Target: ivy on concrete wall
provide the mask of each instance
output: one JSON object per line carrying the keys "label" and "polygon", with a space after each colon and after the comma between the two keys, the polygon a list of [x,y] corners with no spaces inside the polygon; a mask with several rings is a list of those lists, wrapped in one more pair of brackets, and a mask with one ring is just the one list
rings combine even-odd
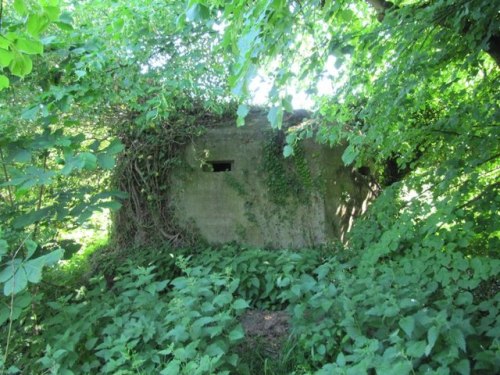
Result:
{"label": "ivy on concrete wall", "polygon": [[302,202],[308,200],[315,187],[309,166],[302,146],[298,142],[294,147],[294,155],[286,159],[283,156],[284,139],[282,133],[276,133],[264,144],[262,158],[262,170],[269,195],[269,199],[274,203],[281,206],[287,204]]}

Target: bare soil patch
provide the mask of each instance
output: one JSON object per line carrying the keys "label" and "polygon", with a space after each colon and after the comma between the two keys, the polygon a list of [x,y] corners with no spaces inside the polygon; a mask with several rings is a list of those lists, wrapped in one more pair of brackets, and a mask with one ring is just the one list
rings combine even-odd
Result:
{"label": "bare soil patch", "polygon": [[288,336],[290,327],[290,315],[284,311],[249,310],[240,318],[247,340],[246,344],[250,347],[257,343],[262,345],[270,355],[277,355],[280,351],[282,345]]}

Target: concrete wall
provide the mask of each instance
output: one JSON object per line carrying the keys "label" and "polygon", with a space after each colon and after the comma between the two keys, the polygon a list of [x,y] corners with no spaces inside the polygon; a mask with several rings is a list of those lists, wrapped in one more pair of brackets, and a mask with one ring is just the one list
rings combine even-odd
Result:
{"label": "concrete wall", "polygon": [[[325,243],[333,239],[345,240],[345,234],[350,228],[354,216],[365,207],[370,195],[366,180],[344,167],[341,160],[342,149],[317,145],[311,141],[303,142],[302,146],[307,164],[314,186],[302,190],[300,195],[293,193],[299,187],[291,185],[278,204],[268,186],[273,177],[264,167],[266,154],[264,147],[273,139],[275,134],[268,124],[265,112],[252,111],[248,116],[244,127],[236,128],[234,120],[210,129],[185,149],[184,156],[185,163],[174,171],[171,186],[173,209],[176,220],[181,226],[200,235],[210,243],[236,242],[249,245],[276,248],[293,248],[308,247]],[[281,162],[286,170],[293,170],[294,160],[283,159]],[[212,162],[216,168],[227,169],[229,163],[231,171],[213,172]]]}

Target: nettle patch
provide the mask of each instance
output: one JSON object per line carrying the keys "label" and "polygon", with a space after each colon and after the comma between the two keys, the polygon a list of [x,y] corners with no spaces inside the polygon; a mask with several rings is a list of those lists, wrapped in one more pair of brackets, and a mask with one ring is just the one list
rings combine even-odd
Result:
{"label": "nettle patch", "polygon": [[229,275],[209,274],[202,267],[188,267],[184,260],[179,259],[177,263],[183,271],[183,276],[170,280],[155,281],[159,272],[153,267],[138,267],[129,263],[120,268],[112,289],[108,290],[102,278],[91,279],[88,287],[50,302],[40,312],[42,328],[37,337],[27,340],[29,332],[16,336],[16,352],[20,354],[23,346],[27,353],[12,358],[14,366],[8,371],[28,373],[135,373],[188,374],[233,373],[238,364],[238,357],[235,353],[235,347],[244,337],[243,329],[236,318],[248,305],[246,301],[233,297],[239,281]]}
{"label": "nettle patch", "polygon": [[[50,288],[42,285],[47,301],[46,305],[37,307],[36,327],[26,324],[13,335],[13,355],[5,366],[11,366],[11,372],[94,373],[228,374],[279,373],[359,374],[367,373],[392,374],[428,373],[439,374],[489,374],[498,372],[499,327],[498,322],[500,295],[491,286],[500,265],[498,260],[466,257],[459,253],[416,253],[398,257],[370,269],[356,266],[359,258],[344,252],[335,257],[316,250],[296,252],[259,250],[227,246],[221,249],[206,249],[190,257],[172,255],[165,249],[151,257],[135,255],[144,262],[131,260],[116,269],[112,289],[108,288],[103,278],[95,278],[75,292],[56,298],[50,297]],[[241,320],[251,309],[285,311],[290,321],[286,342],[280,344],[281,353],[266,354],[258,349],[272,344],[246,337]],[[249,356],[247,340],[252,340],[255,355]],[[169,280],[162,269],[177,275]],[[34,318],[28,313],[21,318],[27,321]],[[162,258],[169,267],[163,268]]]}

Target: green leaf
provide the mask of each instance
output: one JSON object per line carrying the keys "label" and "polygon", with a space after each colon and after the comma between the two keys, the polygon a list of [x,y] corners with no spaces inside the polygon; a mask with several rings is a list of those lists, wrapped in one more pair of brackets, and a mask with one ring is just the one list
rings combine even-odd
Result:
{"label": "green leaf", "polygon": [[49,16],[48,15],[44,13],[40,14],[35,13],[31,13],[28,17],[27,25],[27,29],[28,33],[35,37],[36,37],[41,33],[49,26],[50,22]]}
{"label": "green leaf", "polygon": [[205,316],[195,320],[192,324],[192,326],[201,327],[205,326],[215,321],[216,319],[213,317],[209,316]]}
{"label": "green leaf", "polygon": [[461,375],[470,375],[470,370],[471,372],[469,360],[465,359],[463,359],[457,363],[452,365],[453,368]]}
{"label": "green leaf", "polygon": [[411,373],[412,369],[412,365],[410,361],[400,361],[393,363],[382,363],[376,367],[377,374],[390,375],[407,375]]}
{"label": "green leaf", "polygon": [[206,351],[206,355],[207,354],[214,357],[221,356],[226,354],[226,351],[222,342],[218,341],[216,341],[207,347]]}
{"label": "green leaf", "polygon": [[40,41],[36,40],[31,40],[24,38],[18,38],[15,43],[16,47],[18,50],[27,54],[42,54],[43,52],[43,45]]}
{"label": "green leaf", "polygon": [[4,89],[9,87],[10,83],[9,79],[5,76],[4,75],[0,75],[0,91]]}
{"label": "green leaf", "polygon": [[224,326],[219,325],[215,326],[205,327],[205,334],[208,334],[210,338],[213,338],[222,334]]}
{"label": "green leaf", "polygon": [[[58,21],[54,23],[62,30],[67,31],[72,31],[73,29],[73,27],[71,23],[63,22]],[[78,70],[74,72],[79,76]],[[81,73],[83,71],[80,71],[80,75]],[[85,73],[86,75],[86,72]]]}
{"label": "green leaf", "polygon": [[285,111],[289,112],[293,112],[292,97],[293,96],[286,96],[282,101],[282,105]]}
{"label": "green leaf", "polygon": [[448,334],[450,339],[452,343],[459,347],[463,352],[466,352],[466,343],[465,338],[463,333],[460,329],[456,328],[455,328],[451,330],[450,330]]}
{"label": "green leaf", "polygon": [[247,301],[243,299],[236,299],[232,304],[233,309],[238,310],[243,310],[249,307],[249,305]]}
{"label": "green leaf", "polygon": [[146,114],[146,121],[149,121],[156,118],[158,115],[158,110],[156,109],[155,109],[148,111]]}
{"label": "green leaf", "polygon": [[59,22],[62,23],[67,24],[65,25],[71,26],[73,23],[73,19],[71,13],[67,12],[63,12],[59,17]]}
{"label": "green leaf", "polygon": [[[12,318],[14,321],[20,317],[22,312],[26,311],[26,307],[28,307],[32,301],[32,297],[29,293],[25,291],[25,292],[18,294],[14,300],[12,308]],[[0,326],[8,320],[11,314],[10,308],[6,306],[0,306]],[[20,372],[15,372],[18,373]]]}
{"label": "green leaf", "polygon": [[124,146],[119,139],[115,139],[103,150],[107,153],[113,155],[115,155],[123,151],[124,150]]}
{"label": "green leaf", "polygon": [[309,291],[313,289],[316,285],[317,283],[313,276],[307,274],[303,274],[300,278],[300,285],[303,291]]}
{"label": "green leaf", "polygon": [[[28,280],[25,269],[19,263],[19,266],[15,267],[13,274],[11,278],[5,282],[3,291],[5,296],[9,296],[13,294],[16,294],[23,290],[27,287]],[[12,271],[12,265],[6,266]]]}
{"label": "green leaf", "polygon": [[6,240],[0,239],[0,258],[6,254],[7,254],[8,250],[8,244]]}
{"label": "green leaf", "polygon": [[427,334],[428,345],[426,346],[425,351],[425,355],[428,356],[431,352],[435,344],[439,334],[438,328],[434,326],[430,328]]}
{"label": "green leaf", "polygon": [[61,259],[62,259],[64,254],[64,250],[62,249],[58,249],[54,251],[39,258],[43,258],[43,260],[45,264],[45,266],[51,266],[55,264]]}
{"label": "green leaf", "polygon": [[297,140],[297,136],[298,136],[297,132],[291,132],[289,133],[288,133],[285,139],[286,139],[286,143],[291,145],[295,143]]}
{"label": "green leaf", "polygon": [[21,118],[24,120],[32,120],[36,118],[36,116],[40,110],[40,107],[37,105],[34,106],[29,108],[25,110],[21,113]]}
{"label": "green leaf", "polygon": [[182,342],[188,339],[189,339],[189,335],[186,331],[185,327],[179,324],[173,329],[167,333],[167,336],[172,337],[175,342]]}
{"label": "green leaf", "polygon": [[218,306],[222,306],[227,304],[231,302],[232,298],[232,296],[231,294],[226,292],[222,292],[222,293],[216,296],[213,301],[213,304]]}
{"label": "green leaf", "polygon": [[5,37],[0,37],[0,49],[8,50],[10,48],[11,44],[12,43],[11,38]]}
{"label": "green leaf", "polygon": [[87,340],[85,344],[85,348],[88,350],[90,350],[94,348],[98,340],[98,338],[97,337],[93,337],[88,340]]}
{"label": "green leaf", "polygon": [[47,16],[49,19],[49,20],[53,22],[58,20],[61,13],[61,11],[59,7],[57,6],[44,6],[44,12]]}
{"label": "green leaf", "polygon": [[249,109],[247,105],[243,104],[240,104],[237,111],[237,126],[240,127],[244,125],[245,123],[245,119],[249,112]]}
{"label": "green leaf", "polygon": [[306,309],[306,306],[303,304],[296,304],[293,309],[293,312],[296,319],[303,319],[304,313]]}
{"label": "green leaf", "polygon": [[8,280],[14,275],[15,271],[21,264],[22,263],[21,259],[15,259],[12,261],[10,261],[6,263],[4,267],[0,272],[0,283],[4,283]]}
{"label": "green leaf", "polygon": [[243,328],[240,326],[238,326],[229,333],[229,339],[231,342],[235,342],[239,341],[244,338],[245,335],[244,332]]}
{"label": "green leaf", "polygon": [[13,59],[15,55],[14,53],[5,49],[0,48],[0,67],[4,68],[5,67],[9,66]]}
{"label": "green leaf", "polygon": [[88,152],[84,152],[80,154],[79,153],[78,157],[83,163],[83,168],[91,170],[93,170],[97,168],[97,157],[93,154]]}
{"label": "green leaf", "polygon": [[[92,207],[88,206],[86,206],[80,213],[77,218],[76,222],[78,223],[76,224],[82,225],[88,220],[89,220],[93,213]],[[72,214],[74,213],[73,212],[70,213],[74,216],[77,216]]]}
{"label": "green leaf", "polygon": [[407,354],[415,358],[418,358],[423,356],[426,350],[426,342],[424,341],[418,341],[414,342],[410,342],[406,350]]}
{"label": "green leaf", "polygon": [[13,222],[13,227],[17,229],[24,228],[37,222],[48,216],[51,212],[50,213],[51,209],[47,207],[37,211],[32,211],[24,214],[15,218]]}
{"label": "green leaf", "polygon": [[19,15],[24,16],[28,13],[28,9],[26,5],[24,0],[14,0],[13,6],[16,11]]}
{"label": "green leaf", "polygon": [[175,359],[173,360],[171,360],[168,364],[160,373],[162,375],[176,375],[180,374],[180,367],[181,363],[179,360]]}
{"label": "green leaf", "polygon": [[40,257],[35,259],[27,261],[24,265],[24,267],[28,281],[32,283],[39,283],[42,277],[42,270],[45,263],[44,257]]}
{"label": "green leaf", "polygon": [[333,363],[330,363],[325,365],[320,369],[316,371],[315,372],[316,375],[334,375],[347,374],[347,372],[343,370],[344,369],[340,370],[338,365]]}
{"label": "green leaf", "polygon": [[468,306],[472,304],[473,300],[473,295],[469,292],[462,292],[456,297],[455,301],[456,305],[460,306],[464,305]]}
{"label": "green leaf", "polygon": [[68,95],[66,95],[61,98],[61,99],[56,101],[55,104],[60,111],[61,109],[61,112],[68,112],[71,106],[72,100],[73,99],[72,96]]}
{"label": "green leaf", "polygon": [[111,210],[111,211],[115,211],[119,210],[122,206],[123,205],[119,202],[115,201],[107,201],[105,202],[99,203],[98,206],[102,208],[107,208]]}
{"label": "green leaf", "polygon": [[115,160],[114,156],[106,153],[101,153],[97,155],[97,162],[99,166],[100,167],[104,169],[110,170],[113,169],[113,168],[115,164]]}
{"label": "green leaf", "polygon": [[284,157],[288,157],[292,155],[293,155],[294,151],[293,147],[287,144],[286,146],[285,144],[283,151],[283,155]]}
{"label": "green leaf", "polygon": [[355,17],[355,15],[353,11],[347,8],[343,9],[342,9],[338,12],[338,16],[341,21],[348,23]]}
{"label": "green leaf", "polygon": [[409,316],[401,319],[399,322],[400,327],[401,327],[408,337],[412,337],[411,336],[415,327],[415,319],[413,316]]}
{"label": "green leaf", "polygon": [[19,54],[19,55],[15,56],[13,60],[11,62],[9,66],[9,68],[12,74],[19,77],[23,77],[28,74],[32,71],[32,60],[27,56]]}
{"label": "green leaf", "polygon": [[240,37],[237,43],[238,48],[240,53],[240,56],[246,57],[247,53],[251,50],[253,45],[256,38],[259,34],[259,29],[256,27],[254,27],[244,35]]}
{"label": "green leaf", "polygon": [[67,156],[65,161],[64,162],[64,166],[61,171],[62,174],[66,176],[70,174],[71,174],[74,169],[81,170],[84,166],[84,161],[78,156]]}
{"label": "green leaf", "polygon": [[[236,367],[238,364],[239,358],[237,354],[233,353],[234,354],[228,355],[226,353],[225,359],[231,366]],[[210,370],[209,369],[208,367],[206,371]]]}
{"label": "green leaf", "polygon": [[343,353],[341,353],[343,352],[339,353],[336,359],[336,364],[341,367],[344,367],[346,364],[346,359]]}
{"label": "green leaf", "polygon": [[31,158],[32,156],[31,152],[25,149],[21,149],[15,153],[12,158],[12,159],[14,162],[23,163],[27,163],[31,162]]}
{"label": "green leaf", "polygon": [[342,157],[342,161],[343,161],[345,165],[349,165],[355,160],[359,153],[359,151],[355,149],[354,145],[350,144],[346,149],[343,154]]}
{"label": "green leaf", "polygon": [[25,244],[24,244],[27,250],[27,259],[31,258],[31,257],[37,249],[38,245],[37,243],[29,239],[25,241]]}
{"label": "green leaf", "polygon": [[276,129],[277,128],[281,128],[283,119],[283,111],[282,107],[279,107],[275,106],[273,107],[272,107],[268,114],[267,118],[270,123],[272,128]]}
{"label": "green leaf", "polygon": [[383,358],[386,360],[392,360],[400,356],[401,354],[401,349],[396,347],[389,347],[384,351],[383,356]]}
{"label": "green leaf", "polygon": [[199,3],[195,3],[188,9],[186,13],[186,17],[187,21],[192,22],[194,22],[208,19],[210,15],[209,9],[204,5]]}

